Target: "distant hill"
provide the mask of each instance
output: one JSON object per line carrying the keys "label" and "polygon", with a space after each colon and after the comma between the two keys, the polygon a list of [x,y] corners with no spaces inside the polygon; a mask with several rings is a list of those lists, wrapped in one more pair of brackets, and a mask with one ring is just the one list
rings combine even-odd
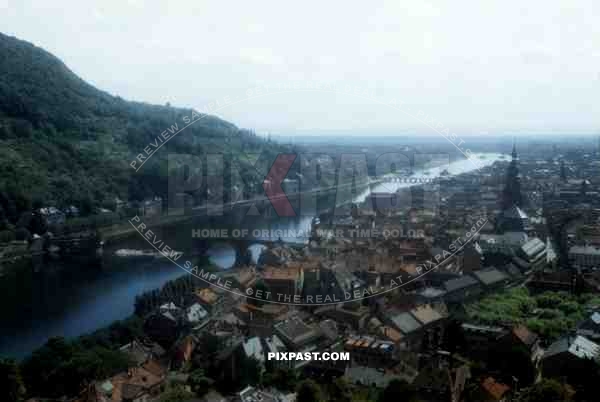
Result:
{"label": "distant hill", "polygon": [[[260,153],[274,156],[285,148],[213,116],[202,118],[168,143],[136,174],[129,166],[130,161],[162,132],[177,121],[181,127],[182,117],[191,115],[192,110],[127,101],[102,91],[85,82],[75,74],[58,58],[38,47],[16,38],[0,34],[0,227],[16,223],[20,215],[32,206],[51,205],[61,208],[74,204],[86,213],[104,205],[110,206],[115,198],[137,200],[156,195],[167,195],[167,154],[174,153],[201,155],[207,152],[223,152],[247,168],[243,169],[245,177],[258,183],[263,181],[251,167],[244,153]],[[200,196],[207,189],[202,187],[196,195]],[[256,192],[263,191],[258,185]],[[226,181],[225,186],[234,184]]]}

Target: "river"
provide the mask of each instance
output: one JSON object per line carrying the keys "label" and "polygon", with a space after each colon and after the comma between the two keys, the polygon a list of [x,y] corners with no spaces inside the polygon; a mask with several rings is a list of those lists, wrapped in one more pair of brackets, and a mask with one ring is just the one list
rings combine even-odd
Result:
{"label": "river", "polygon": [[[62,270],[49,269],[47,273],[37,274],[30,273],[22,277],[14,278],[14,286],[10,286],[0,294],[0,299],[7,314],[3,314],[0,337],[0,356],[23,358],[40,346],[50,337],[56,336],[73,337],[96,330],[117,320],[126,318],[134,312],[134,302],[136,295],[160,287],[168,281],[182,276],[186,273],[165,259],[151,256],[120,256],[115,253],[119,250],[147,250],[152,248],[136,234],[133,238],[120,241],[118,245],[107,248],[98,269],[77,269],[86,263],[81,261],[78,266]],[[227,243],[212,243],[207,253],[212,262],[224,268],[230,267],[235,262],[235,253]],[[270,229],[285,229],[309,233],[312,216],[302,216],[291,218],[280,218],[266,223]],[[409,183],[386,182],[373,186],[358,196],[357,201],[363,201],[370,192],[387,192],[414,185]],[[458,160],[445,167],[449,173],[455,175],[473,170],[475,166],[470,160]],[[188,240],[178,241],[176,233],[166,235],[176,245],[181,245],[181,250],[188,251],[193,246],[189,238],[189,231],[184,231]],[[485,154],[485,159],[479,159],[479,166],[490,165],[501,157],[495,154]],[[439,177],[442,167],[427,169],[427,178]],[[258,258],[262,246],[254,243],[251,247],[254,259]],[[282,238],[289,242],[305,242],[308,238]]]}

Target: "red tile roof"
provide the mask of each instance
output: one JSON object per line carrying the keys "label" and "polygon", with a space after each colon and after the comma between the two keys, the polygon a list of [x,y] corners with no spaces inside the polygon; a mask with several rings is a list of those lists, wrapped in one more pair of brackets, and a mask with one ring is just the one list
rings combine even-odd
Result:
{"label": "red tile roof", "polygon": [[512,330],[512,333],[522,342],[526,345],[529,346],[533,345],[537,339],[537,335],[529,330],[528,328],[522,325],[517,325],[519,326],[515,326]]}
{"label": "red tile roof", "polygon": [[487,391],[489,395],[496,400],[501,400],[504,395],[510,390],[510,387],[504,384],[496,382],[495,378],[487,377],[482,384],[483,389]]}

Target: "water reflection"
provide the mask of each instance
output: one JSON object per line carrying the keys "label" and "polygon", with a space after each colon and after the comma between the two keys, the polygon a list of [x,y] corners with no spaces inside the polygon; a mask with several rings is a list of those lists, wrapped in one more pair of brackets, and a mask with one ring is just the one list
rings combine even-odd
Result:
{"label": "water reflection", "polygon": [[[213,245],[207,250],[207,254],[211,263],[223,269],[229,269],[234,266],[236,257],[236,251],[229,243],[218,243]],[[256,264],[262,252],[267,247],[264,245],[259,243],[255,243],[248,246],[250,252],[252,257],[252,262]]]}

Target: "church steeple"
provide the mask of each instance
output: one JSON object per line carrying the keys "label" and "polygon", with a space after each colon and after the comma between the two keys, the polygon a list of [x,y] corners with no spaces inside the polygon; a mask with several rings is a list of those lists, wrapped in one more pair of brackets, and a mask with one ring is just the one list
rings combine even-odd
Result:
{"label": "church steeple", "polygon": [[522,196],[521,194],[520,177],[518,169],[518,157],[515,140],[513,138],[512,160],[507,170],[506,183],[503,193],[502,204],[503,209],[508,209],[515,205],[522,208],[523,202]]}

